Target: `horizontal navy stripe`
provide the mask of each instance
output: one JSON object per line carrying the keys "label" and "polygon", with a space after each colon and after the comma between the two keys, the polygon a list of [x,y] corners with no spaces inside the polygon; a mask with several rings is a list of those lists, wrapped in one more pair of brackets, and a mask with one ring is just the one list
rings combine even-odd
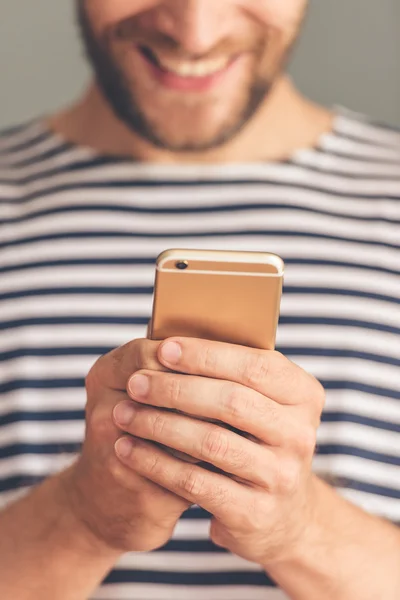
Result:
{"label": "horizontal navy stripe", "polygon": [[55,215],[86,212],[90,213],[95,212],[120,213],[154,215],[177,215],[182,216],[196,214],[234,213],[252,211],[265,212],[267,216],[268,212],[279,210],[286,219],[285,212],[289,213],[287,218],[291,217],[290,213],[296,211],[308,214],[327,216],[353,221],[381,223],[400,224],[400,220],[384,217],[378,213],[372,216],[366,216],[326,210],[293,204],[289,202],[275,203],[254,203],[250,202],[239,204],[203,206],[199,205],[183,207],[177,207],[165,206],[161,207],[109,204],[85,204],[57,207],[32,212],[26,215],[3,219],[1,224],[10,225],[31,222],[40,218]]}
{"label": "horizontal navy stripe", "polygon": [[[294,346],[278,346],[277,350],[283,354],[292,358],[299,357],[324,357],[357,359],[396,366],[400,366],[400,359],[369,353],[350,350],[346,348],[341,349],[317,348],[301,348]],[[79,356],[92,356],[94,359],[99,356],[109,353],[114,348],[102,346],[86,347],[57,347],[29,348],[20,347],[16,349],[3,352],[0,352],[0,362],[4,362],[25,357],[49,357],[56,356],[60,357]],[[141,322],[140,325],[145,325],[145,322]],[[128,324],[132,324],[130,320]],[[0,331],[2,328],[0,323]]]}
{"label": "horizontal navy stripe", "polygon": [[[37,181],[48,179],[55,175],[66,172],[71,173],[86,170],[89,172],[96,168],[109,165],[117,165],[119,168],[124,162],[119,157],[103,156],[80,155],[73,152],[75,146],[65,141],[59,148],[64,154],[68,154],[68,162],[60,164],[54,163],[49,167],[48,165],[38,173],[34,173],[23,177],[18,170],[19,164],[14,173],[18,176],[18,182],[23,185]],[[24,161],[24,167],[39,165],[43,168],[41,156],[33,156]],[[132,166],[132,161],[126,160],[126,166]]]}
{"label": "horizontal navy stripe", "polygon": [[153,295],[153,287],[145,286],[114,287],[94,286],[75,286],[71,287],[43,288],[20,290],[0,294],[0,302],[19,298],[43,296],[74,295],[101,295],[99,294],[106,295],[114,294],[121,295]]}
{"label": "horizontal navy stripe", "polygon": [[[80,452],[82,440],[76,443],[38,444],[16,444],[0,447],[0,460],[18,456],[34,455],[39,456],[48,455],[69,454],[73,455]],[[0,473],[1,471],[1,462],[0,464]]]}
{"label": "horizontal navy stripe", "polygon": [[313,325],[345,327],[352,327],[386,332],[396,335],[400,335],[400,327],[389,326],[381,323],[365,321],[353,319],[347,319],[324,317],[309,317],[286,315],[281,315],[279,323],[282,325]]}
{"label": "horizontal navy stripe", "polygon": [[[156,260],[156,256],[148,257],[121,257],[111,258],[96,258],[66,259],[52,260],[23,263],[14,264],[0,267],[0,274],[25,270],[30,270],[53,267],[93,266],[124,266],[149,265],[155,268]],[[283,257],[286,266],[317,266],[338,267],[346,269],[357,269],[369,271],[379,276],[379,273],[400,276],[400,270],[390,269],[381,265],[365,264],[361,264],[353,262],[345,262],[341,261],[316,259]]]}
{"label": "horizontal navy stripe", "polygon": [[25,357],[49,357],[56,356],[60,357],[77,356],[90,356],[97,357],[108,353],[114,349],[111,347],[100,347],[64,347],[57,348],[53,347],[45,348],[20,348],[4,352],[0,352],[0,362],[4,362]]}
{"label": "horizontal navy stripe", "polygon": [[[72,182],[52,186],[35,192],[25,194],[19,198],[13,198],[13,202],[17,204],[25,204],[40,197],[53,196],[61,192],[70,192],[78,189],[87,191],[101,189],[107,189],[111,192],[123,189],[141,189],[178,188],[182,189],[187,188],[189,194],[193,184],[198,188],[215,188],[217,194],[219,188],[229,185],[233,185],[252,189],[256,188],[275,187],[287,189],[289,195],[291,189],[327,194],[333,197],[368,200],[400,200],[400,195],[386,193],[382,194],[370,193],[364,190],[362,194],[353,191],[343,192],[336,189],[332,186],[323,186],[316,184],[300,182],[293,182],[285,178],[286,174],[283,166],[279,178],[273,179],[267,177],[247,178],[239,175],[235,177],[234,173],[230,172],[225,179],[197,179],[187,180],[176,178],[166,179],[136,178],[120,180],[116,179],[101,180],[101,175],[98,181],[74,181],[72,176]],[[385,159],[375,158],[370,161],[363,156],[360,160],[382,164],[398,164],[399,159]],[[47,179],[46,174],[39,174],[29,178],[29,183]],[[0,204],[7,204],[11,200],[1,199]],[[329,154],[343,156],[339,153],[329,151]],[[0,184],[7,185],[8,181],[0,180]],[[19,182],[24,183],[23,178],[18,178]],[[337,178],[342,182],[344,177]],[[354,156],[358,161],[358,156]]]}
{"label": "horizontal navy stripe", "polygon": [[170,540],[166,545],[161,548],[154,550],[154,552],[179,552],[190,553],[208,553],[227,554],[226,550],[213,544],[211,540],[207,539],[205,540]]}
{"label": "horizontal navy stripe", "polygon": [[80,389],[84,387],[85,383],[84,378],[62,378],[58,379],[27,379],[13,380],[0,384],[0,394],[23,389],[73,389],[77,388]]}
{"label": "horizontal navy stripe", "polygon": [[[17,271],[55,267],[90,266],[122,266],[126,265],[130,266],[145,265],[156,266],[156,256],[148,258],[130,257],[125,257],[105,259],[98,258],[88,259],[75,259],[57,260],[41,261],[29,263],[22,263],[0,267],[0,274]],[[381,269],[377,269],[378,273]]]}
{"label": "horizontal navy stripe", "polygon": [[[153,286],[147,286],[78,286],[64,287],[60,286],[55,288],[48,287],[44,288],[27,289],[17,290],[0,294],[0,301],[6,301],[18,298],[42,296],[65,295],[153,295]],[[290,286],[286,285],[284,288],[284,294],[306,295],[341,296],[371,299],[391,303],[400,304],[400,297],[397,297],[351,289],[328,288],[322,287],[304,287]]]}
{"label": "horizontal navy stripe", "polygon": [[[356,351],[346,348],[341,349],[319,348],[313,348],[290,346],[279,346],[278,350],[284,355],[307,357],[311,356],[316,357],[325,357],[340,358],[357,359],[391,365],[400,367],[400,359],[384,355],[379,355],[366,352]],[[0,354],[0,362],[1,360],[1,352]]]}
{"label": "horizontal navy stripe", "polygon": [[400,500],[400,489],[393,489],[386,487],[359,481],[354,479],[351,480],[347,478],[341,478],[341,487],[347,489],[351,489],[366,493]]}
{"label": "horizontal navy stripe", "polygon": [[[36,422],[40,423],[47,422],[74,421],[83,421],[85,417],[85,413],[83,409],[81,410],[64,410],[56,411],[58,410],[44,411],[21,411],[0,415],[0,427],[16,423],[29,422]],[[83,395],[83,406],[85,403],[85,395]]]}
{"label": "horizontal navy stripe", "polygon": [[253,230],[209,231],[190,232],[184,231],[175,231],[154,233],[146,231],[129,232],[117,231],[73,231],[20,238],[16,238],[0,244],[0,248],[12,247],[48,241],[83,239],[87,240],[92,239],[169,239],[174,238],[183,239],[207,239],[237,237],[249,237],[253,238],[260,237],[268,239],[272,237],[281,238],[296,238],[331,240],[336,241],[341,241],[361,247],[368,246],[400,250],[400,245],[388,243],[381,240],[359,239],[336,235],[296,231],[278,230],[269,231],[265,229]]}
{"label": "horizontal navy stripe", "polygon": [[377,386],[368,385],[361,382],[350,381],[346,380],[328,380],[320,379],[320,381],[326,390],[348,390],[359,391],[371,395],[396,399],[400,399],[400,391],[390,389]]}
{"label": "horizontal navy stripe", "polygon": [[[350,169],[352,161],[359,162],[358,157],[353,157],[353,159],[349,159],[344,167],[341,161],[334,164],[332,163],[328,165],[317,162],[312,164],[299,162],[293,162],[294,165],[308,173],[317,173],[320,175],[334,176],[351,181],[351,182],[358,181],[378,182],[379,181],[385,182],[400,183],[400,175],[398,176],[393,172],[389,174],[375,172],[372,174],[369,166],[363,171],[357,171],[351,172]],[[378,163],[374,166],[382,166],[382,163]],[[392,167],[394,165],[389,164],[388,167]]]}
{"label": "horizontal navy stripe", "polygon": [[[6,382],[0,385],[0,393],[6,393],[20,389],[58,389],[79,388],[84,385],[84,379],[76,378],[56,378],[52,379],[17,379]],[[389,398],[400,399],[400,391],[390,389],[371,385],[367,385],[361,382],[345,380],[324,380],[320,380],[326,390],[353,390],[360,391],[364,393]]]}
{"label": "horizontal navy stripe", "polygon": [[[317,454],[327,456],[352,456],[361,458],[372,461],[396,466],[400,466],[400,457],[386,454],[369,451],[362,448],[357,448],[352,446],[340,444],[319,444],[317,450]],[[366,437],[366,442],[369,440]]]}
{"label": "horizontal navy stripe", "polygon": [[[71,153],[71,145],[67,144],[62,146],[62,150],[70,154],[69,161],[61,165],[42,167],[40,173],[33,173],[29,175],[22,176],[18,171],[18,166],[12,170],[19,185],[24,185],[47,179],[62,173],[69,173],[86,171],[90,172],[97,168],[104,166],[111,166],[115,165],[120,166],[132,167],[132,161],[127,160],[125,161],[117,157],[96,156],[92,157],[77,156]],[[282,161],[281,166],[285,165],[297,168],[309,173],[329,174],[346,180],[355,181],[360,180],[374,182],[381,181],[397,183],[400,179],[393,173],[389,174],[384,174],[367,172],[367,168],[364,172],[352,172],[337,164],[330,166],[332,167],[329,171],[325,166],[318,163],[307,164],[293,160]],[[41,163],[40,157],[33,156],[33,157],[24,161],[24,166],[33,166]],[[349,163],[353,160],[360,162],[364,162],[362,158],[355,156],[348,159]],[[383,161],[379,160],[376,161],[367,159],[368,164],[376,162],[376,166],[381,166]],[[0,171],[5,169],[0,163]],[[386,166],[393,166],[390,161]],[[3,183],[10,183],[7,178]],[[229,183],[228,179],[222,183]],[[252,181],[257,184],[257,179]],[[0,149],[0,157],[2,152]],[[195,180],[192,183],[196,184]]]}
{"label": "horizontal navy stripe", "polygon": [[[122,570],[113,570],[105,580],[105,584],[122,583],[146,583],[170,585],[200,586],[204,587],[209,586],[258,586],[275,587],[275,585],[269,577],[262,571],[230,571],[226,572],[222,571],[215,572],[197,571],[193,572],[181,571],[172,572],[170,571],[148,571]],[[191,596],[189,590],[187,595]]]}
{"label": "horizontal navy stripe", "polygon": [[212,516],[212,515],[200,507],[192,507],[184,512],[181,516],[182,521],[183,520],[210,520]]}
{"label": "horizontal navy stripe", "polygon": [[[70,325],[82,324],[89,325],[93,324],[112,325],[128,325],[147,326],[150,317],[150,313],[147,317],[142,317],[94,316],[66,316],[60,315],[56,317],[41,317],[20,319],[0,322],[0,330],[6,330],[15,328],[35,326]],[[392,327],[379,323],[356,320],[321,317],[314,318],[310,317],[300,317],[289,315],[282,315],[279,322],[280,326],[291,325],[302,325],[306,326],[313,325],[345,327],[359,328],[380,331],[396,335],[400,335],[400,328]]]}
{"label": "horizontal navy stripe", "polygon": [[[70,152],[74,147],[65,142],[60,148],[61,152],[70,153],[70,163],[45,168],[38,173],[23,176],[18,172],[18,168],[37,165],[43,162],[43,154],[26,159],[21,163],[13,163],[13,173],[19,185],[24,185],[47,179],[65,172],[69,173],[86,171],[90,173],[96,168],[113,165],[131,167],[134,163],[128,160],[122,160],[117,157],[96,156],[92,157],[75,156]],[[388,159],[369,157],[362,157],[355,155],[344,155],[349,162],[354,161],[366,163],[366,168],[364,172],[352,172],[339,165],[332,165],[331,171],[318,163],[312,164],[306,164],[299,162],[295,159],[281,162],[281,167],[285,165],[301,169],[306,172],[323,174],[327,172],[331,176],[340,177],[341,180],[366,180],[371,182],[382,181],[397,182],[399,178],[394,174],[385,175],[377,173],[371,174],[368,168],[370,164],[391,166],[398,163]],[[195,180],[190,181],[178,180],[165,180],[160,185],[173,185],[179,186],[203,183]],[[275,185],[275,180],[252,179],[248,182],[254,185]],[[215,180],[205,181],[206,185],[219,185],[230,184],[232,176],[223,180]],[[145,185],[148,187],[149,183],[143,179],[136,179],[128,183],[136,187]],[[107,185],[106,181],[102,181],[100,176],[99,182],[87,185],[99,186],[97,184]],[[284,185],[285,173],[282,173],[282,180],[278,179],[276,184]],[[0,138],[0,154],[9,154],[9,150],[2,150]],[[0,180],[0,184],[10,184],[8,179]],[[21,146],[15,146],[10,150],[25,149]],[[0,160],[0,170],[7,169],[7,165],[2,165]],[[317,149],[316,153],[327,153],[322,149]],[[334,156],[344,157],[340,154],[330,152]],[[242,179],[240,183],[246,185],[247,181]],[[288,186],[297,186],[287,181]],[[150,182],[154,187],[158,182]],[[109,184],[115,186],[115,181]],[[61,189],[58,185],[56,190]]]}
{"label": "horizontal navy stripe", "polygon": [[46,478],[42,477],[35,476],[28,474],[24,474],[5,478],[0,478],[0,493],[16,491],[22,488],[34,486],[42,482]]}
{"label": "horizontal navy stripe", "polygon": [[[339,129],[335,129],[334,133],[335,137],[358,142],[370,149],[381,148],[389,150],[398,152],[398,159],[400,164],[399,140],[395,143],[386,141],[380,139],[375,136],[373,141],[369,138],[358,133],[351,132],[351,133],[347,131],[345,132]],[[374,133],[373,131],[370,131],[370,136],[372,137]]]}
{"label": "horizontal navy stripe", "polygon": [[284,294],[297,294],[301,295],[306,294],[319,295],[356,297],[357,298],[366,298],[386,302],[395,303],[400,305],[400,297],[389,296],[372,292],[367,292],[360,290],[334,288],[318,287],[308,287],[288,286],[287,284],[284,288]]}
{"label": "horizontal navy stripe", "polygon": [[353,151],[342,149],[343,150],[333,149],[315,148],[315,151],[327,156],[343,158],[356,161],[365,163],[367,169],[369,164],[394,165],[399,166],[399,158],[395,157],[391,158],[385,157],[373,156],[373,157],[362,155]]}
{"label": "horizontal navy stripe", "polygon": [[352,423],[374,428],[400,433],[400,424],[398,423],[385,421],[380,419],[371,418],[366,416],[344,411],[332,411],[324,410],[322,417],[322,422],[343,422]]}
{"label": "horizontal navy stripe", "polygon": [[83,324],[89,325],[93,324],[114,325],[118,324],[129,325],[147,326],[150,318],[150,314],[148,317],[132,317],[84,316],[69,316],[28,318],[2,322],[0,322],[0,330],[6,330],[15,328],[31,326],[56,325],[77,325]]}
{"label": "horizontal navy stripe", "polygon": [[44,357],[61,356],[65,357],[70,356],[93,356],[94,359],[99,356],[109,353],[114,348],[106,347],[76,347],[74,348],[20,348],[10,351],[0,352],[0,362],[4,362],[16,359],[30,356],[31,357]]}

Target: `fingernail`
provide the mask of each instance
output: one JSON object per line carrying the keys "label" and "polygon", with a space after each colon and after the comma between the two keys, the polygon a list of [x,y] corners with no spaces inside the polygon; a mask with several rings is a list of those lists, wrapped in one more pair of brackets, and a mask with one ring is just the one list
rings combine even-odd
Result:
{"label": "fingernail", "polygon": [[118,440],[117,441],[115,445],[116,454],[122,458],[125,458],[129,457],[133,449],[133,444],[132,442],[129,438],[125,437]]}
{"label": "fingernail", "polygon": [[147,376],[140,374],[136,374],[129,380],[128,385],[129,392],[136,398],[144,398],[147,396],[149,389],[149,379]]}
{"label": "fingernail", "polygon": [[114,418],[117,423],[124,426],[129,424],[132,420],[136,412],[132,402],[122,402],[115,407],[114,412]]}
{"label": "fingernail", "polygon": [[174,342],[166,342],[161,348],[161,357],[166,363],[173,364],[177,364],[180,360],[182,355],[182,351],[181,347],[178,343]]}

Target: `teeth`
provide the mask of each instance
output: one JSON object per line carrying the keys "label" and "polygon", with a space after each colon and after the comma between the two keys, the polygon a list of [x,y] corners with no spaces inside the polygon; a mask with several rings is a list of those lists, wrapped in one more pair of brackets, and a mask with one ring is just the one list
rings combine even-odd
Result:
{"label": "teeth", "polygon": [[224,69],[228,65],[229,59],[223,58],[200,61],[190,61],[172,60],[157,56],[159,63],[162,68],[182,77],[197,77],[199,78],[212,75]]}

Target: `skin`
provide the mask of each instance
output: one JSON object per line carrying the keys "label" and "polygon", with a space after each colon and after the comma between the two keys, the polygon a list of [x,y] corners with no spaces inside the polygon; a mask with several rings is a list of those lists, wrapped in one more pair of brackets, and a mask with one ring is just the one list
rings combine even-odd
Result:
{"label": "skin", "polygon": [[[214,515],[210,533],[212,540],[253,563],[266,564],[283,556],[297,544],[309,522],[312,490],[311,464],[324,396],[323,388],[315,379],[278,353],[258,351],[209,341],[181,339],[161,345],[158,355],[162,365],[180,373],[141,371],[128,381],[128,393],[135,402],[121,402],[114,411],[114,418],[117,425],[132,437],[121,437],[116,446],[116,451],[122,462],[152,481],[192,503],[198,504]],[[151,442],[160,443],[216,467],[221,473],[210,472],[206,467],[187,463],[167,455]],[[223,423],[245,433],[245,437],[223,427]],[[180,413],[170,412],[162,409],[173,409]]]}
{"label": "skin", "polygon": [[[304,0],[222,0],[212,3],[207,0],[120,0],[113,2],[106,0],[77,0],[85,44],[98,80],[92,85],[83,99],[74,106],[50,119],[50,126],[69,141],[94,148],[104,153],[133,156],[138,159],[162,162],[202,162],[272,160],[285,158],[298,148],[315,144],[321,134],[332,129],[332,114],[302,98],[292,87],[283,70],[303,20],[307,4]],[[156,79],[138,50],[140,44],[145,44],[161,57],[201,61],[213,58],[239,59],[218,84],[203,92],[191,92],[168,88]]]}
{"label": "skin", "polygon": [[[68,484],[69,506],[76,518],[101,545],[118,551],[155,549],[168,542],[180,515],[192,504],[197,504],[212,514],[210,537],[215,543],[248,560],[261,565],[294,600],[374,600],[379,597],[395,600],[400,592],[400,536],[396,528],[353,507],[312,474],[311,466],[325,394],[317,380],[278,352],[263,351],[197,339],[177,338],[160,343],[147,340],[137,340],[100,359],[88,375],[88,432],[82,456],[70,473]],[[193,457],[196,465],[171,455],[171,450]]]}
{"label": "skin", "polygon": [[[347,503],[310,472],[324,396],[320,383],[280,354],[191,339],[159,341],[136,340],[97,360],[87,377],[86,435],[81,455],[70,469],[44,482],[24,498],[0,513],[0,597],[22,600],[86,600],[125,551],[151,551],[167,543],[181,514],[194,502],[212,513],[211,536],[215,543],[262,566],[293,600],[397,600],[400,596],[400,537],[395,527]],[[285,60],[295,39],[307,4],[301,0],[87,0],[82,6],[96,46],[108,60],[102,66],[115,67],[135,109],[135,118],[118,112],[119,105],[95,81],[81,102],[48,120],[51,127],[65,139],[110,155],[127,155],[146,162],[210,162],[280,160],[299,148],[311,146],[332,126],[332,114],[299,97],[283,73]],[[222,84],[200,94],[167,89],[149,76],[144,64],[134,52],[125,28],[127,22],[134,41],[150,40],[154,49],[172,53],[174,57],[205,57],[241,51],[243,58]],[[256,110],[248,112],[253,89],[266,91]],[[197,463],[189,463],[172,455],[167,449],[190,455]],[[143,375],[148,379],[148,392],[143,394]]]}
{"label": "skin", "polygon": [[[282,7],[275,1],[256,2],[224,0],[210,5],[209,0],[156,2],[150,0],[132,3],[124,1],[114,3],[104,0],[78,0],[78,11],[85,42],[102,91],[116,112],[131,128],[154,144],[171,151],[207,149],[232,138],[246,123],[265,99],[277,76],[281,72],[287,55],[295,38],[305,10],[305,0],[293,0]],[[137,45],[144,45],[160,56],[187,59],[205,60],[226,57],[239,57],[221,84],[201,93],[169,89],[157,82],[138,50]]]}
{"label": "skin", "polygon": [[[164,545],[170,538],[180,515],[194,502],[213,514],[210,535],[214,542],[263,567],[294,600],[376,600],[398,600],[400,589],[400,537],[396,528],[348,504],[311,473],[311,462],[324,396],[322,388],[315,379],[280,354],[193,339],[175,339],[161,343],[139,339],[97,360],[87,378],[87,433],[81,456],[70,469],[48,480],[0,514],[0,595],[18,600],[86,600],[123,553],[130,551],[151,551]],[[159,444],[195,457],[201,464],[190,464],[162,449]],[[244,432],[242,436],[225,428],[224,423]],[[146,394],[143,375],[149,380]],[[171,408],[183,414],[170,413]]]}

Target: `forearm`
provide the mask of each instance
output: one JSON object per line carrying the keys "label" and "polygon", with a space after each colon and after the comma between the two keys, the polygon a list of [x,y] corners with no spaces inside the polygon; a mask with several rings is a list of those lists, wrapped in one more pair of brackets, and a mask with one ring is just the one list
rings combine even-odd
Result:
{"label": "forearm", "polygon": [[302,547],[288,560],[267,567],[268,572],[293,600],[395,600],[400,599],[400,532],[396,527],[380,519],[371,516],[339,497],[334,490],[316,478],[314,482],[317,501],[313,524],[309,527]]}
{"label": "forearm", "polygon": [[0,513],[0,598],[11,598],[15,600],[78,600],[87,600],[118,559],[118,552],[104,546],[77,520],[69,509],[63,493],[63,480],[65,473],[40,485],[26,497]]}

